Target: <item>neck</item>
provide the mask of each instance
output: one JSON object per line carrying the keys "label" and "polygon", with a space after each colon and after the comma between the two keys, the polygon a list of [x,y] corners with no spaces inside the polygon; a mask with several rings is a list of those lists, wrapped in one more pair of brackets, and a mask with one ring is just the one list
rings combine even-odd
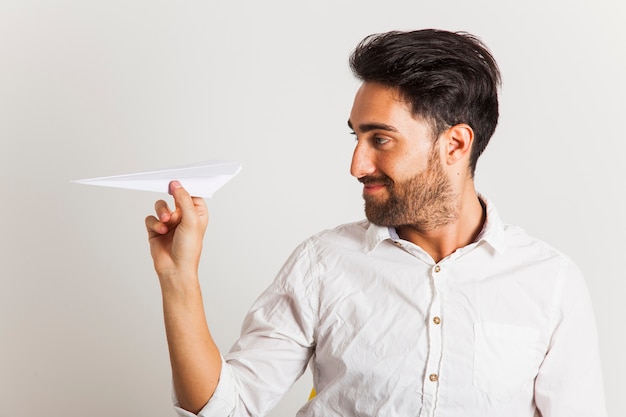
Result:
{"label": "neck", "polygon": [[403,239],[411,242],[419,246],[427,252],[435,262],[438,262],[460,248],[466,246],[474,241],[482,229],[486,218],[486,213],[482,203],[473,188],[465,194],[459,197],[457,208],[458,212],[452,221],[448,223],[426,231],[418,225],[411,225],[401,226],[397,228],[398,235]]}

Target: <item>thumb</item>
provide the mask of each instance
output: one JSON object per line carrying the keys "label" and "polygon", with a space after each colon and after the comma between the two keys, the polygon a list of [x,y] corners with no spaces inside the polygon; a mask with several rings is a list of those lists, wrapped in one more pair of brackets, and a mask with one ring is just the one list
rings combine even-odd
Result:
{"label": "thumb", "polygon": [[193,198],[182,185],[179,181],[175,180],[170,182],[169,187],[169,192],[174,198],[177,210],[180,212],[181,218],[181,222],[190,226],[194,225],[206,227],[207,216],[205,203],[199,198]]}
{"label": "thumb", "polygon": [[193,203],[190,195],[178,180],[174,180],[169,183],[169,192],[173,197],[177,208],[179,208],[182,213],[183,217],[186,217],[193,208]]}

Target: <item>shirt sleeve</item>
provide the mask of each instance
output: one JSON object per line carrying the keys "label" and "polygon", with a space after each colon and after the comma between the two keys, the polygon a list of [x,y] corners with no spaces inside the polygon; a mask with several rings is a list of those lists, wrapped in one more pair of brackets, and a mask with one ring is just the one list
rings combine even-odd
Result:
{"label": "shirt sleeve", "polygon": [[197,415],[190,412],[180,407],[178,400],[174,391],[172,395],[175,410],[178,416],[183,417],[226,416],[230,416],[234,415],[236,403],[232,377],[222,356],[222,368],[219,378],[219,382],[213,395],[210,400]]}
{"label": "shirt sleeve", "polygon": [[[306,241],[293,252],[273,282],[254,303],[244,320],[240,337],[228,354],[224,355],[220,377],[215,393],[198,415],[202,417],[235,417],[267,414],[294,383],[304,372],[314,349],[314,330],[317,319],[317,267],[312,246]],[[190,417],[194,415],[178,407],[175,401],[175,409],[180,417]]]}
{"label": "shirt sleeve", "polygon": [[542,417],[607,417],[606,411],[596,326],[591,300],[583,276],[576,266],[568,261],[564,267],[561,283],[561,290],[555,303],[555,326],[548,352],[540,368],[535,384],[535,401]]}

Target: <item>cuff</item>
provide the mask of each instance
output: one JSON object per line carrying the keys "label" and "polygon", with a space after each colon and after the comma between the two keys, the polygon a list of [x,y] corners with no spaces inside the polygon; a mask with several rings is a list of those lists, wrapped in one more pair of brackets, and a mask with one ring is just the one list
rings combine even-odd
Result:
{"label": "cuff", "polygon": [[175,411],[179,417],[192,417],[229,416],[233,413],[235,406],[235,398],[236,398],[234,382],[228,366],[222,356],[222,366],[217,387],[213,395],[204,407],[200,411],[197,415],[181,408],[179,404],[174,390],[172,390],[172,397]]}

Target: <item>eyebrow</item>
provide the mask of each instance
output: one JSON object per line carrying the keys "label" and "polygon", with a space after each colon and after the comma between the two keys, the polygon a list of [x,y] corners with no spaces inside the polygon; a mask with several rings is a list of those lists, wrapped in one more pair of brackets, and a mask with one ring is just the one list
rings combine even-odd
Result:
{"label": "eyebrow", "polygon": [[[374,130],[381,130],[393,132],[397,132],[397,129],[393,126],[381,123],[366,123],[358,126],[360,131],[364,133]],[[350,129],[355,130],[350,120],[348,120],[347,123]]]}

